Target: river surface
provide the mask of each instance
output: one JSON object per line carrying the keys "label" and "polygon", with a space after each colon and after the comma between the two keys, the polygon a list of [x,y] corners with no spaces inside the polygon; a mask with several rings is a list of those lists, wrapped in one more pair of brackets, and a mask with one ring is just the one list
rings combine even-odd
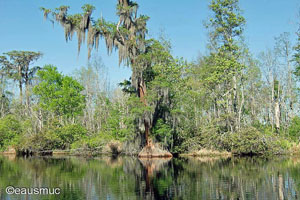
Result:
{"label": "river surface", "polygon": [[[180,199],[184,200],[195,199],[274,199],[300,199],[300,157],[279,157],[266,159],[262,158],[186,158],[175,158],[168,160],[141,160],[131,157],[119,157],[115,158],[109,157],[90,158],[72,157],[37,157],[21,158],[13,156],[0,156],[0,199],[64,199],[68,200],[85,199],[103,199],[107,200],[128,199]],[[48,189],[59,188],[59,194],[46,195],[28,194],[7,194],[6,189],[8,185],[23,191],[29,192],[31,188],[43,187]]]}

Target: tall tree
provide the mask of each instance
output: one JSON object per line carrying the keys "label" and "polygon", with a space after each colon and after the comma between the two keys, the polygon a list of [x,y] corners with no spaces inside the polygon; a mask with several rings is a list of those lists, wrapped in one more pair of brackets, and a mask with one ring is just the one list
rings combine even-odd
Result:
{"label": "tall tree", "polygon": [[8,77],[7,66],[7,62],[5,62],[5,56],[0,56],[0,117],[2,117],[8,112],[9,108],[9,97],[12,96],[12,93],[7,90],[7,81]]}
{"label": "tall tree", "polygon": [[216,98],[224,102],[222,106],[225,108],[225,114],[228,128],[232,131],[240,127],[239,117],[238,86],[238,80],[240,76],[240,73],[244,66],[241,62],[241,55],[244,49],[239,45],[243,32],[245,21],[244,17],[241,15],[241,11],[238,4],[239,0],[212,0],[209,6],[213,13],[213,17],[208,20],[207,27],[210,31],[210,42],[209,46],[211,53],[208,64],[208,66],[210,73],[206,79],[209,84],[214,86],[219,91]]}
{"label": "tall tree", "polygon": [[282,94],[280,104],[282,116],[282,117],[281,121],[286,123],[284,124],[287,129],[288,125],[288,124],[295,115],[295,108],[296,99],[295,101],[296,94],[294,90],[295,82],[294,77],[292,72],[294,71],[294,67],[292,64],[292,47],[290,39],[290,34],[286,32],[285,32],[280,35],[280,36],[275,38],[275,50],[277,57],[278,57],[280,66],[277,68],[281,68],[280,73],[279,82],[280,80],[281,90],[283,90],[277,94]]}
{"label": "tall tree", "polygon": [[294,61],[296,64],[296,68],[297,66],[296,72],[299,72],[300,70],[300,24],[299,22],[299,27],[297,33],[296,32],[297,36],[297,42],[295,46],[294,47],[295,52],[293,56],[294,57]]}
{"label": "tall tree", "polygon": [[[83,122],[88,130],[96,131],[96,127],[101,128],[101,122],[105,115],[106,110],[107,106],[100,106],[99,104],[103,103],[103,99],[106,99],[108,95],[108,91],[109,83],[107,79],[107,75],[106,68],[101,61],[100,57],[95,57],[89,63],[87,67],[82,67],[75,72],[76,78],[79,82],[84,88],[83,93],[86,97],[86,106],[84,112],[83,118]],[[98,116],[94,116],[97,109],[101,114]]]}
{"label": "tall tree", "polygon": [[[43,10],[45,19],[51,13],[55,20],[63,26],[65,31],[65,37],[67,41],[71,39],[75,32],[77,33],[78,47],[78,53],[80,50],[81,45],[85,40],[86,33],[87,37],[88,57],[90,57],[93,48],[98,49],[99,43],[99,39],[103,37],[106,43],[106,47],[109,54],[111,53],[113,49],[118,49],[119,57],[119,63],[123,63],[131,67],[132,69],[131,83],[136,90],[138,96],[145,106],[147,106],[146,96],[147,94],[145,79],[142,72],[148,67],[143,64],[137,61],[137,57],[145,52],[147,44],[145,38],[147,32],[146,23],[149,17],[144,15],[137,16],[138,4],[128,0],[118,0],[117,9],[117,14],[119,17],[118,23],[108,22],[102,18],[96,20],[91,17],[93,11],[95,7],[87,4],[82,7],[83,13],[79,14],[69,15],[68,12],[69,6],[61,6],[54,11],[44,8],[40,8]],[[144,123],[146,144],[149,145],[150,123],[149,118],[146,113],[143,118]]]}
{"label": "tall tree", "polygon": [[39,96],[40,100],[39,102],[41,107],[46,110],[53,112],[57,117],[66,117],[74,121],[75,116],[81,114],[85,106],[85,96],[80,93],[83,91],[83,86],[78,82],[71,77],[63,75],[57,71],[57,68],[51,65],[47,65],[36,73],[40,81],[40,83],[33,88],[34,93]]}
{"label": "tall tree", "polygon": [[31,64],[42,56],[42,53],[38,52],[28,51],[14,51],[16,50],[5,53],[4,52],[4,56],[1,56],[0,62],[4,67],[9,74],[10,78],[18,82],[18,85],[20,93],[20,102],[22,105],[23,101],[23,84],[25,84],[26,100],[26,104],[28,107],[30,102],[29,97],[29,87],[31,83],[31,81],[35,73],[35,72],[40,68],[36,66],[34,67],[30,67]]}
{"label": "tall tree", "polygon": [[294,73],[299,79],[300,75],[300,24],[299,22],[299,27],[297,33],[296,32],[297,36],[297,42],[295,46],[294,47],[295,52],[293,56],[293,61],[295,62],[296,68],[294,72]]}

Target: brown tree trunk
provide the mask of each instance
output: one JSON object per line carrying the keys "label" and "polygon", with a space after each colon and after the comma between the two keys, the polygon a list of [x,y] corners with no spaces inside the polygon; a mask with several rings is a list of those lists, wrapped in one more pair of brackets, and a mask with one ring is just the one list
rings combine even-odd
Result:
{"label": "brown tree trunk", "polygon": [[[141,77],[141,80],[139,84],[138,85],[138,90],[140,99],[142,103],[146,106],[147,106],[147,102],[145,98],[146,94],[146,85],[143,79]],[[149,137],[150,127],[149,123],[145,118],[144,120],[145,132],[146,146],[149,146]]]}

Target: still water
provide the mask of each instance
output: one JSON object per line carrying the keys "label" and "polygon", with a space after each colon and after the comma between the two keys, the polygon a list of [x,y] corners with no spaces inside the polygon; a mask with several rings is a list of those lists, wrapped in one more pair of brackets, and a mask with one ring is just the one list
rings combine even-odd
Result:
{"label": "still water", "polygon": [[[0,156],[0,199],[64,199],[68,200],[85,199],[105,199],[109,200],[120,199],[181,199],[185,200],[196,199],[298,199],[300,194],[300,157],[279,157],[270,159],[260,158],[185,158],[175,158],[168,160],[141,160],[131,157],[119,157],[115,158],[109,157],[90,158],[70,157],[40,157],[20,158],[12,156]],[[7,186],[27,188],[39,187],[60,188],[60,194],[56,195],[21,195],[9,195],[5,192]]]}

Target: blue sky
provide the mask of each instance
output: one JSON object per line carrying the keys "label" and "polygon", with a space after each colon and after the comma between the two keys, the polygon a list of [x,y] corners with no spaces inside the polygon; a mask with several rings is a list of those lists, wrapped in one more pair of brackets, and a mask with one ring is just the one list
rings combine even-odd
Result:
{"label": "blue sky", "polygon": [[[56,24],[54,26],[48,21],[43,21],[43,14],[38,7],[56,8],[62,5],[67,5],[71,6],[70,13],[75,12],[79,12],[82,4],[85,3],[93,4],[97,8],[92,16],[96,18],[102,15],[105,18],[112,21],[119,20],[115,14],[115,7],[117,0],[86,0],[82,1],[78,0],[0,0],[0,54],[13,50],[21,50],[40,51],[44,53],[44,57],[34,64],[38,65],[51,64],[58,66],[59,70],[66,74],[70,74],[76,69],[87,64],[87,49],[83,47],[79,56],[77,58],[77,40],[66,43],[64,37],[63,28]],[[150,16],[148,27],[150,37],[157,37],[162,30],[171,41],[173,48],[172,52],[174,56],[183,57],[190,61],[194,60],[200,53],[204,54],[207,41],[207,32],[202,24],[211,14],[208,8],[209,0],[189,0],[185,1],[173,0],[137,0],[140,6],[139,13]],[[284,32],[290,32],[293,40],[295,40],[295,33],[300,22],[299,12],[300,6],[300,0],[240,0],[240,6],[246,19],[247,23],[245,31],[245,39],[252,53],[257,54],[268,47],[272,47],[274,38]],[[130,69],[123,66],[118,66],[118,61],[117,52],[110,56],[107,56],[106,50],[104,42],[101,42],[98,52],[107,68],[109,77],[113,86],[131,75]]]}

